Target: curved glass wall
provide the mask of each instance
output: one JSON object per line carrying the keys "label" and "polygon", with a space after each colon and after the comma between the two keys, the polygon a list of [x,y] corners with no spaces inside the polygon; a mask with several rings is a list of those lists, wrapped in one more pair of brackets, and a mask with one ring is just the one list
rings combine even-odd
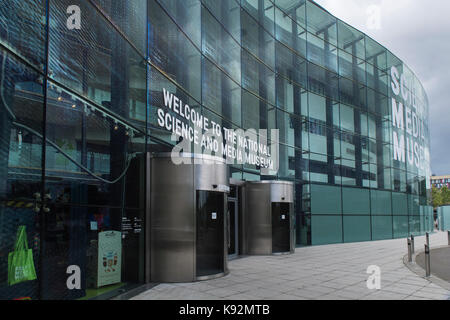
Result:
{"label": "curved glass wall", "polygon": [[[279,129],[279,169],[274,177],[261,175],[261,167],[248,164],[232,164],[230,177],[243,180],[278,179],[293,181],[295,186],[296,239],[298,246],[395,238],[432,231],[433,219],[428,197],[430,169],[429,110],[426,93],[413,72],[389,51],[374,40],[333,16],[310,0],[136,0],[51,1],[11,0],[0,8],[0,22],[1,112],[2,130],[0,149],[4,163],[0,170],[0,276],[0,298],[85,298],[94,293],[86,284],[92,275],[89,266],[99,232],[113,230],[122,232],[122,277],[118,287],[144,281],[143,232],[141,226],[145,204],[145,169],[138,160],[146,151],[169,151],[173,146],[172,132],[158,123],[158,110],[165,104],[164,89],[172,93],[198,113],[229,129]],[[10,287],[7,282],[8,253],[12,251],[16,232],[21,225],[26,225],[28,239],[32,248],[38,279]],[[82,290],[69,290],[61,279],[67,280],[66,268],[75,264],[81,268]],[[75,12],[67,9],[74,5],[80,8],[80,28],[76,28]],[[53,215],[34,214],[38,210],[50,209]],[[45,270],[40,269],[43,264],[53,266]],[[177,117],[172,109],[168,114]]]}

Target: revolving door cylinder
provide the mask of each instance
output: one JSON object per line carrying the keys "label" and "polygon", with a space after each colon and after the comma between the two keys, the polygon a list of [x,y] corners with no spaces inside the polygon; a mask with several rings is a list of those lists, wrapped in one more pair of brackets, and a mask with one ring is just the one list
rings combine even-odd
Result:
{"label": "revolving door cylinder", "polygon": [[150,262],[151,267],[150,276],[152,282],[189,282],[208,279],[222,276],[228,273],[227,262],[227,243],[226,239],[227,221],[225,217],[227,201],[227,192],[229,192],[228,171],[227,165],[223,159],[209,156],[188,154],[179,154],[175,157],[170,154],[157,154],[149,157],[150,165]]}
{"label": "revolving door cylinder", "polygon": [[294,229],[295,225],[294,221],[295,217],[293,213],[294,193],[294,183],[283,181],[258,181],[256,182],[247,182],[246,187],[246,242],[247,254],[252,255],[286,254],[293,253],[295,249],[295,234]]}

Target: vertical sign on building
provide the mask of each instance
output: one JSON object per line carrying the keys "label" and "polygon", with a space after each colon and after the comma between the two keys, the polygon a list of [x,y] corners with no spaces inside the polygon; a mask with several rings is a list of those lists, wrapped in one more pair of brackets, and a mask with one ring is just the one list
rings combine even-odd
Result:
{"label": "vertical sign on building", "polygon": [[394,162],[400,163],[402,168],[406,164],[409,172],[416,171],[424,176],[428,176],[429,166],[429,150],[427,146],[427,134],[424,120],[428,118],[425,102],[418,99],[420,88],[416,88],[414,77],[407,69],[401,73],[396,66],[391,66],[391,86],[392,97],[391,101],[392,113],[392,128],[393,158]]}

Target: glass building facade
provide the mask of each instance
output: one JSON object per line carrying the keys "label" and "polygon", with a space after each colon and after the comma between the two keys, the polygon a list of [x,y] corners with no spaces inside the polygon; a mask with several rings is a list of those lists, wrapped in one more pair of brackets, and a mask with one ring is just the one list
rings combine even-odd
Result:
{"label": "glass building facade", "polygon": [[[398,238],[433,230],[432,209],[429,205],[430,174],[428,102],[424,89],[412,71],[388,50],[369,37],[335,17],[310,0],[87,0],[8,0],[0,5],[0,198],[0,298],[86,299],[104,292],[92,285],[98,234],[112,230],[121,230],[121,282],[114,285],[116,289],[126,290],[145,281],[145,205],[152,191],[146,189],[145,168],[139,160],[147,152],[170,151],[175,144],[169,132],[158,125],[158,110],[164,103],[163,88],[169,90],[204,116],[229,129],[279,129],[279,170],[275,176],[261,176],[261,167],[247,164],[230,166],[230,178],[249,181],[272,179],[294,181],[295,188],[296,244],[301,246]],[[9,286],[8,256],[14,249],[17,230],[26,225],[28,247],[32,250],[37,279]],[[67,285],[67,267],[77,265],[81,271],[81,290],[70,290]],[[68,7],[79,6],[80,28],[76,27],[77,13]]]}

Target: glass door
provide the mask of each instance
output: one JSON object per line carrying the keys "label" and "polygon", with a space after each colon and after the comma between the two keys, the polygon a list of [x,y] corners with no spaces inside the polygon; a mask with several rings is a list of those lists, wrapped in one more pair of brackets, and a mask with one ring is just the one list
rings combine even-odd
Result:
{"label": "glass door", "polygon": [[272,203],[272,253],[282,253],[290,251],[290,237],[291,239],[290,230],[290,205],[287,203]]}
{"label": "glass door", "polygon": [[196,249],[196,273],[197,277],[209,276],[219,274],[224,272],[224,261],[225,255],[224,240],[224,225],[225,221],[224,212],[224,193],[201,191],[197,191],[197,206]]}
{"label": "glass door", "polygon": [[228,235],[227,233],[228,239],[228,252],[229,258],[233,258],[237,256],[239,251],[238,248],[238,222],[239,224],[238,215],[238,206],[236,200],[229,200],[228,203]]}

